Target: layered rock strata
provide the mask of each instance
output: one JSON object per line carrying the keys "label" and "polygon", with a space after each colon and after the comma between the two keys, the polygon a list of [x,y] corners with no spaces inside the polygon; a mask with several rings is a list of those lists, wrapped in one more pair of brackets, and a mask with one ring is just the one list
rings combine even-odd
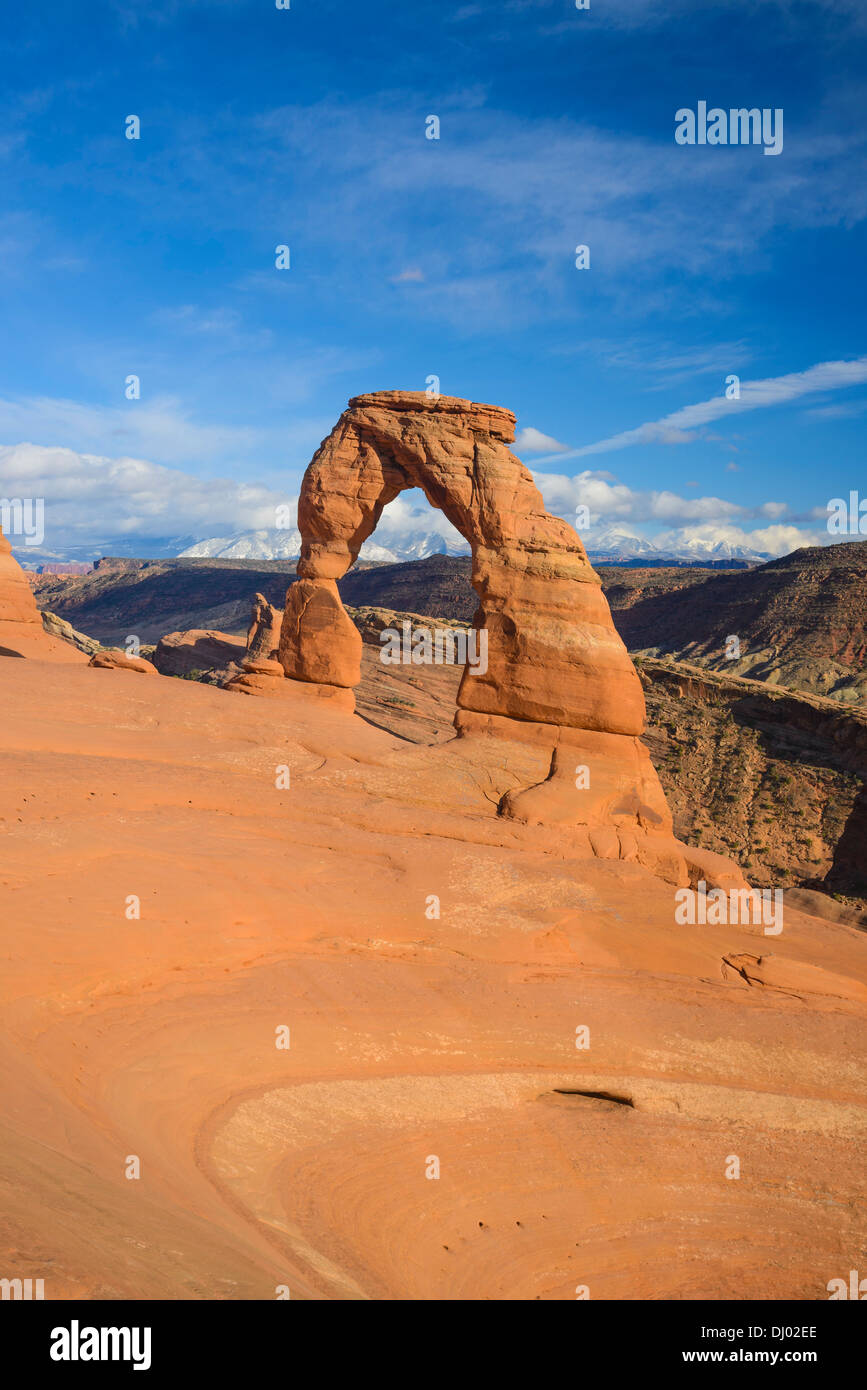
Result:
{"label": "layered rock strata", "polygon": [[384,507],[406,489],[419,488],[471,544],[473,584],[480,599],[473,623],[485,641],[484,661],[466,666],[457,697],[456,727],[460,737],[530,742],[547,751],[548,776],[540,783],[510,792],[499,801],[499,815],[521,822],[583,827],[582,839],[604,857],[636,858],[636,844],[652,836],[675,862],[674,877],[687,872],[673,840],[671,818],[657,775],[639,738],[646,722],[642,684],[614,627],[601,584],[573,527],[549,514],[528,470],[507,446],[514,440],[515,418],[509,410],[450,397],[429,398],[425,393],[392,391],[354,397],[314,456],[303,479],[297,514],[302,543],[297,582],[288,592],[278,655],[286,675],[298,682],[346,691],[359,683],[362,639],[343,606],[336,586],[376,527]]}

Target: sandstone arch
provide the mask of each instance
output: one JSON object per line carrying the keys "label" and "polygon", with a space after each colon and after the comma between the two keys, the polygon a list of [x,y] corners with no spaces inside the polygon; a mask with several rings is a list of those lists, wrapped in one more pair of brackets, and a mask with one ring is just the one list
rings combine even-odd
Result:
{"label": "sandstone arch", "polygon": [[[548,512],[529,472],[507,447],[514,438],[515,418],[509,410],[459,399],[396,391],[355,396],[313,458],[302,481],[297,520],[303,541],[297,581],[288,591],[278,654],[286,676],[333,697],[352,700],[351,689],[360,679],[361,637],[342,605],[336,585],[375,528],[385,505],[406,489],[418,486],[468,540],[472,551],[472,580],[480,600],[474,623],[488,632],[487,671],[465,670],[457,697],[456,729],[465,741],[497,739],[534,748],[536,778],[502,791],[498,814],[516,822],[564,827],[576,849],[583,843],[596,855],[665,865],[664,873],[679,881],[685,873],[684,847],[673,839],[671,813],[644,743],[645,703],[640,679],[614,626],[599,580],[574,529]],[[516,754],[510,764],[530,771],[525,754]]]}
{"label": "sandstone arch", "polygon": [[376,526],[384,506],[405,489],[419,487],[465,537],[472,549],[472,581],[481,601],[474,622],[488,631],[488,669],[484,675],[465,671],[458,695],[458,727],[468,728],[473,714],[634,737],[644,731],[645,707],[640,681],[613,624],[600,582],[574,529],[548,512],[527,468],[506,447],[514,439],[515,417],[509,410],[450,397],[430,398],[423,392],[388,391],[354,397],[308,466],[300,492],[298,522],[303,542],[297,581],[288,592],[279,652],[284,671],[292,679],[347,688],[360,680],[361,638],[342,607],[336,585]]}

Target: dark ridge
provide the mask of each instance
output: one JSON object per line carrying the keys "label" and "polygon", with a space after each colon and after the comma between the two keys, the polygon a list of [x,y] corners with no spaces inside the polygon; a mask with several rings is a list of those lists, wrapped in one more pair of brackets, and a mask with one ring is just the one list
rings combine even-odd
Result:
{"label": "dark ridge", "polygon": [[824,547],[804,548],[751,570],[712,575],[699,584],[667,592],[652,592],[616,615],[618,630],[631,651],[652,648],[688,659],[723,653],[728,635],[738,635],[743,652],[772,648],[782,658],[830,658],[858,670],[864,665],[867,644],[867,542],[848,542]]}
{"label": "dark ridge", "polygon": [[586,1091],[569,1088],[554,1088],[557,1094],[602,1100],[630,1108],[634,1108],[634,1102],[631,1097],[625,1096],[603,1091]]}

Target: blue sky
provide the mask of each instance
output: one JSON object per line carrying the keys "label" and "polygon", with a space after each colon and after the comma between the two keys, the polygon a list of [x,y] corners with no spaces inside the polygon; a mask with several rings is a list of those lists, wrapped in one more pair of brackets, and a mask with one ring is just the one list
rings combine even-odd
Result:
{"label": "blue sky", "polygon": [[[7,81],[0,111],[0,301],[0,493],[46,497],[46,547],[109,550],[122,538],[143,555],[162,537],[206,537],[272,524],[274,506],[295,496],[306,462],[354,393],[424,385],[435,374],[443,392],[508,406],[518,414],[521,448],[551,508],[568,516],[586,500],[599,526],[622,525],[644,535],[734,527],[776,553],[823,538],[827,499],[862,487],[867,390],[865,287],[867,10],[861,0],[664,0],[595,0],[582,12],[569,0],[455,4],[293,0],[287,12],[264,0],[160,0],[45,3],[4,15],[0,43]],[[784,150],[770,158],[757,146],[679,146],[674,139],[676,110],[707,106],[783,109]],[[740,375],[742,400],[717,408],[729,373]],[[291,246],[291,269],[275,269],[276,245]],[[575,245],[590,245],[590,269],[575,269]],[[141,399],[124,398],[127,375],[141,377]],[[440,117],[440,140],[424,138],[429,114]],[[141,118],[141,139],[124,136],[128,115]]]}

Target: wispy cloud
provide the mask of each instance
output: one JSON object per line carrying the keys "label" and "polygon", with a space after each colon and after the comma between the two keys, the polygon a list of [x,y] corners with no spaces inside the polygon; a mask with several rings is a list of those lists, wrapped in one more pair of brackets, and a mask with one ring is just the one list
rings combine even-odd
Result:
{"label": "wispy cloud", "polygon": [[[695,12],[695,0],[666,0],[665,5],[656,0],[606,0],[605,6],[593,5],[590,9],[551,24],[543,22],[546,17],[561,9],[558,0],[502,0],[501,8],[505,14],[517,15],[529,12],[539,17],[543,33],[560,36],[575,31],[576,25],[613,27],[623,30],[657,29],[680,23]],[[715,7],[722,14],[730,14],[733,22],[738,22],[739,17],[753,18],[758,11],[766,11],[780,23],[803,21],[804,6],[796,0],[715,0]],[[867,17],[861,0],[812,0],[811,8],[818,14],[823,13],[854,29],[862,28]],[[477,18],[482,6],[467,5],[453,17],[468,21]],[[827,36],[817,31],[816,42]]]}
{"label": "wispy cloud", "polygon": [[275,524],[275,507],[292,499],[268,488],[221,478],[201,478],[139,458],[126,456],[105,457],[66,449],[25,444],[0,447],[0,474],[6,496],[42,497],[45,503],[47,549],[91,544],[97,552],[102,543],[118,537],[157,538],[182,535],[218,535]]}
{"label": "wispy cloud", "polygon": [[[276,507],[288,507],[293,516],[298,494],[220,477],[203,478],[138,457],[123,455],[108,456],[22,443],[0,448],[0,475],[6,496],[42,497],[46,505],[46,548],[57,553],[81,547],[95,555],[109,552],[121,541],[146,548],[148,542],[172,537],[199,540],[276,527]],[[644,491],[631,489],[608,473],[587,470],[573,478],[563,475],[535,474],[548,510],[572,522],[579,503],[589,507],[593,531],[636,523],[658,547],[682,551],[692,537],[703,544],[720,539],[772,554],[783,554],[801,544],[828,543],[828,534],[783,522],[790,508],[783,502],[768,501],[750,509],[713,496],[686,498],[668,490]],[[384,511],[373,540],[398,550],[419,533],[433,533],[458,546],[463,539],[442,513],[427,506],[421,493],[411,489],[394,500]],[[772,523],[748,530],[750,520]],[[670,529],[653,532],[660,524]]]}
{"label": "wispy cloud", "polygon": [[391,278],[393,283],[397,284],[404,283],[422,283],[426,279],[424,272],[418,267],[412,267],[404,270]]}
{"label": "wispy cloud", "polygon": [[560,453],[569,451],[569,446],[558,441],[554,438],[541,432],[533,427],[523,427],[517,432],[514,445],[515,452],[519,454],[524,452],[539,453],[547,451]]}
{"label": "wispy cloud", "polygon": [[[424,109],[413,92],[379,93],[376,105],[333,100],[291,105],[240,118],[234,109],[182,120],[168,175],[164,162],[140,163],[134,180],[116,154],[116,141],[98,140],[58,170],[41,171],[55,196],[81,182],[134,208],[134,215],[159,225],[191,217],[236,246],[242,237],[251,259],[236,283],[272,297],[296,297],[316,267],[317,291],[338,303],[381,310],[384,281],[413,286],[413,314],[455,322],[466,335],[504,325],[573,318],[577,293],[587,303],[635,300],[630,274],[646,275],[640,305],[649,314],[668,272],[678,275],[658,303],[692,312],[701,304],[693,280],[700,276],[705,301],[712,285],[764,264],[775,231],[852,224],[867,215],[867,190],[851,173],[865,140],[860,125],[823,114],[821,127],[803,132],[782,161],[749,161],[739,156],[696,161],[675,145],[668,124],[641,134],[607,131],[576,118],[530,118],[479,103],[479,94],[441,93],[442,140],[424,140]],[[293,271],[282,276],[273,272],[273,247],[282,241],[292,245]],[[573,269],[576,242],[591,245],[593,270],[587,275]]]}
{"label": "wispy cloud", "polygon": [[826,531],[804,529],[791,525],[774,525],[750,530],[731,524],[701,523],[696,525],[665,530],[654,534],[651,541],[660,549],[680,552],[699,547],[716,545],[720,542],[776,557],[788,554],[801,547],[827,545],[831,539]]}
{"label": "wispy cloud", "polygon": [[618,450],[637,445],[687,443],[698,437],[697,432],[706,424],[753,410],[784,405],[811,394],[850,388],[867,382],[867,355],[853,360],[821,363],[801,372],[740,384],[740,398],[729,399],[723,394],[683,408],[661,419],[645,423],[633,429],[572,450],[563,457],[575,458]]}
{"label": "wispy cloud", "polygon": [[39,397],[0,401],[0,438],[13,443],[30,442],[45,446],[73,447],[80,451],[110,455],[120,450],[131,455],[151,458],[168,465],[203,464],[243,467],[251,453],[271,453],[277,459],[292,454],[308,457],[334,422],[321,419],[287,419],[283,425],[264,428],[208,424],[198,421],[181,401],[169,395],[148,400],[129,401],[117,406],[94,405],[65,399]]}
{"label": "wispy cloud", "polygon": [[740,371],[753,355],[752,347],[744,340],[724,341],[712,343],[673,342],[648,335],[631,335],[616,339],[585,339],[574,345],[553,349],[553,356],[583,356],[604,364],[608,368],[645,379],[643,388],[648,391],[667,390],[700,375],[716,374],[722,380],[733,371]]}

